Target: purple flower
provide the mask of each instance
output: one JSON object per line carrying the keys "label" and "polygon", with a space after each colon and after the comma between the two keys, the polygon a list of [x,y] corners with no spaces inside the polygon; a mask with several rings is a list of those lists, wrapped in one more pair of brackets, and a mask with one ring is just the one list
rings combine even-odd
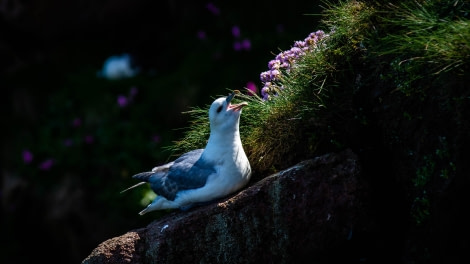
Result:
{"label": "purple flower", "polygon": [[251,41],[248,39],[244,39],[244,40],[240,42],[241,41],[236,41],[233,43],[233,47],[235,51],[246,50],[248,50],[247,51],[251,49]]}
{"label": "purple flower", "polygon": [[270,78],[269,71],[264,71],[266,72],[262,72],[260,75],[260,80],[263,82],[267,82],[271,81]]}
{"label": "purple flower", "polygon": [[248,39],[244,39],[241,44],[242,48],[248,51],[249,50],[251,49],[251,41]]}
{"label": "purple flower", "polygon": [[271,70],[267,71],[261,73],[260,77],[261,81],[265,82],[269,82],[277,80],[279,80],[281,73],[279,70],[273,69],[275,70]]}
{"label": "purple flower", "polygon": [[286,72],[290,72],[291,67],[300,59],[308,53],[306,52],[312,52],[316,50],[317,44],[320,40],[328,36],[327,34],[320,30],[310,33],[308,37],[303,41],[295,41],[293,45],[290,50],[279,53],[275,58],[268,63],[269,70],[261,73],[260,78],[264,86],[261,90],[261,94],[264,100],[268,100],[271,95],[277,95],[277,90],[281,90],[285,88],[282,85],[277,87],[278,83],[272,83],[280,80],[282,74],[280,70],[281,69]]}
{"label": "purple flower", "polygon": [[324,38],[326,35],[324,31],[320,30],[319,30],[315,32],[315,35],[320,39]]}
{"label": "purple flower", "polygon": [[122,108],[127,106],[128,102],[128,98],[126,96],[122,95],[118,95],[117,100],[118,106]]}
{"label": "purple flower", "polygon": [[31,163],[33,159],[33,155],[32,152],[26,149],[24,151],[23,149],[22,155],[23,161],[25,164],[29,164]]}
{"label": "purple flower", "polygon": [[232,34],[235,38],[239,38],[240,36],[240,28],[237,26],[233,26],[232,29]]}
{"label": "purple flower", "polygon": [[307,45],[305,41],[295,41],[294,46],[295,47],[302,48],[306,46]]}
{"label": "purple flower", "polygon": [[308,37],[305,40],[308,46],[312,46],[312,47],[317,44],[317,42],[325,37],[326,35],[323,31],[319,30],[318,31],[310,33]]}
{"label": "purple flower", "polygon": [[82,124],[82,120],[79,118],[75,118],[72,122],[72,126],[75,127],[80,127]]}
{"label": "purple flower", "polygon": [[51,169],[51,168],[54,164],[54,160],[52,159],[48,159],[44,161],[39,165],[39,169],[42,170],[46,171]]}
{"label": "purple flower", "polygon": [[281,74],[282,73],[278,70],[275,69],[270,71],[271,77],[273,79],[279,79],[279,78]]}
{"label": "purple flower", "polygon": [[288,62],[283,62],[280,67],[286,69],[288,69],[290,67],[290,63]]}
{"label": "purple flower", "polygon": [[275,57],[275,59],[280,61],[282,63],[280,64],[287,62],[288,62],[288,53],[285,51],[284,51],[280,53]]}
{"label": "purple flower", "polygon": [[281,62],[279,60],[275,59],[276,60],[271,60],[268,64],[268,68],[271,70],[275,69],[278,70],[281,66]]}
{"label": "purple flower", "polygon": [[210,12],[214,15],[216,16],[220,15],[220,9],[212,3],[211,2],[207,4],[206,7],[209,11]]}
{"label": "purple flower", "polygon": [[263,98],[264,101],[265,99],[265,101],[269,99],[269,92],[270,88],[268,86],[264,86],[261,90],[261,94]]}
{"label": "purple flower", "polygon": [[305,54],[301,49],[297,47],[292,47],[290,51],[291,51],[292,57],[296,58],[300,58],[299,57],[304,55]]}

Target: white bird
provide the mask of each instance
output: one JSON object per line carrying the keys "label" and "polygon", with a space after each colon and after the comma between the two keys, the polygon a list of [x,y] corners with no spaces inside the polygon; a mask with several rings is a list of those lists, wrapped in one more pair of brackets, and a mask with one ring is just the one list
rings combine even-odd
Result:
{"label": "white bird", "polygon": [[209,110],[210,134],[208,142],[205,149],[198,149],[185,153],[172,162],[154,168],[150,171],[136,174],[132,177],[144,181],[125,190],[125,191],[148,182],[157,196],[146,208],[138,214],[142,215],[150,211],[174,208],[186,208],[198,203],[208,202],[226,196],[239,190],[247,184],[251,176],[251,167],[242,145],[239,132],[239,122],[242,109],[248,103],[232,104],[230,102],[238,91],[234,91],[230,96],[216,99],[212,104]]}

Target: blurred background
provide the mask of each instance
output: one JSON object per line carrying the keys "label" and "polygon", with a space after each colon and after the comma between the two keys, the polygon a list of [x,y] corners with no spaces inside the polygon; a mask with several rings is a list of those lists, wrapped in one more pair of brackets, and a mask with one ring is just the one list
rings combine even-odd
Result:
{"label": "blurred background", "polygon": [[45,1],[0,0],[0,72],[2,133],[1,138],[0,224],[1,228],[0,263],[39,263],[47,261],[79,263],[102,241],[148,224],[162,214],[157,212],[141,217],[137,213],[149,203],[148,191],[145,187],[120,195],[121,190],[136,183],[130,176],[175,158],[166,148],[181,137],[190,120],[183,112],[195,107],[210,104],[215,97],[227,94],[229,89],[260,89],[259,74],[267,69],[267,63],[281,50],[289,49],[294,41],[304,39],[311,32],[319,29],[320,1],[206,1],[96,0]]}

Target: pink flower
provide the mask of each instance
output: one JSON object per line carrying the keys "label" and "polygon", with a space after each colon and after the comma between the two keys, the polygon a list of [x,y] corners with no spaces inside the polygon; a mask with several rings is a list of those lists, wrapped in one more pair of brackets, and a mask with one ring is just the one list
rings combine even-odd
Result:
{"label": "pink flower", "polygon": [[255,83],[251,81],[249,81],[248,83],[247,81],[246,88],[247,88],[250,95],[254,95],[257,94],[257,87]]}
{"label": "pink flower", "polygon": [[233,43],[233,47],[235,51],[247,50],[248,52],[251,48],[251,41],[248,39],[244,39],[244,40],[240,42],[241,41],[236,41]]}
{"label": "pink flower", "polygon": [[232,34],[235,38],[239,38],[240,36],[240,28],[237,26],[233,26],[232,29]]}
{"label": "pink flower", "polygon": [[242,48],[245,50],[249,51],[251,48],[251,41],[248,39],[244,39],[241,44]]}
{"label": "pink flower", "polygon": [[122,108],[127,106],[128,102],[128,100],[126,96],[122,95],[118,95],[117,100],[117,102],[119,106],[120,107]]}
{"label": "pink flower", "polygon": [[32,152],[26,149],[22,152],[23,161],[25,164],[29,164],[31,163],[33,159],[33,155]]}

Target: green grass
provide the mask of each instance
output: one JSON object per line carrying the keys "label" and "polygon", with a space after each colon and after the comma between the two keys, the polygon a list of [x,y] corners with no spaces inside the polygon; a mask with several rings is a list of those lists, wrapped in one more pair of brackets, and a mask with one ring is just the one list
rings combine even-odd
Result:
{"label": "green grass", "polygon": [[[323,29],[330,36],[323,40],[321,47],[295,63],[290,72],[284,72],[276,86],[285,88],[268,101],[242,94],[236,99],[249,102],[241,117],[241,137],[254,172],[252,182],[295,164],[299,161],[344,148],[352,148],[358,155],[364,171],[360,176],[370,184],[371,197],[378,201],[371,204],[388,218],[389,208],[383,209],[382,195],[392,194],[400,209],[396,217],[405,219],[416,227],[408,237],[417,261],[428,262],[436,253],[429,252],[430,238],[435,236],[440,222],[435,220],[443,217],[442,198],[453,189],[452,185],[464,170],[462,145],[468,129],[468,108],[470,96],[468,71],[470,60],[470,2],[457,0],[425,1],[408,0],[392,6],[389,1],[340,1],[334,4],[326,1],[321,25],[311,30]],[[169,148],[176,154],[204,146],[209,134],[207,105],[189,112],[193,121],[183,138]]]}
{"label": "green grass", "polygon": [[[344,63],[359,50],[360,34],[366,26],[366,21],[372,13],[372,9],[362,3],[354,1],[326,10],[325,17],[333,20],[325,20],[323,24],[327,29],[326,33],[332,35],[322,40],[317,49],[308,53],[293,65],[289,72],[283,72],[282,76],[276,85],[284,88],[265,102],[259,96],[240,95],[238,100],[248,101],[249,105],[243,109],[240,128],[243,143],[254,172],[263,175],[288,167],[303,159],[315,156],[318,150],[333,149],[340,145],[335,137],[334,126],[330,126],[331,119],[342,120],[342,113],[349,110],[350,104],[338,99],[338,95],[353,92],[337,85],[344,74],[338,74],[338,67],[344,67]],[[188,112],[193,120],[184,137],[168,148],[176,155],[183,153],[192,149],[204,147],[209,134],[207,106],[197,107]]]}
{"label": "green grass", "polygon": [[470,61],[470,23],[468,19],[468,14],[469,2],[455,1],[423,1],[419,2],[407,1],[398,5],[389,4],[385,10],[382,20],[389,28],[394,28],[393,32],[389,30],[386,36],[382,38],[377,50],[379,55],[392,55],[400,58],[400,64],[408,62],[414,62],[417,67],[422,66],[428,68],[430,73],[434,74],[438,74],[444,71],[451,71],[456,70],[462,73]]}
{"label": "green grass", "polygon": [[[329,35],[315,51],[309,53],[294,64],[289,72],[284,72],[276,85],[283,88],[267,102],[256,96],[242,95],[237,98],[250,104],[244,108],[241,120],[241,134],[245,149],[255,172],[263,175],[288,167],[303,159],[315,156],[320,152],[331,151],[349,145],[342,136],[348,133],[352,123],[366,125],[368,121],[354,105],[353,99],[361,85],[369,85],[380,78],[385,85],[384,91],[392,87],[403,92],[408,96],[417,92],[424,94],[429,85],[417,82],[428,75],[438,75],[445,72],[463,72],[468,66],[470,50],[470,31],[469,20],[465,18],[468,4],[457,1],[404,1],[399,5],[386,4],[357,1],[341,1],[337,3],[324,2],[323,18],[320,27]],[[204,148],[209,135],[207,106],[197,107],[188,112],[192,121],[183,138],[168,148],[176,155],[195,148]],[[357,78],[362,78],[364,84],[360,84]]]}
{"label": "green grass", "polygon": [[[327,92],[324,86],[327,71],[331,70],[331,66],[322,57],[324,52],[320,51],[310,53],[295,65],[289,73],[284,73],[278,84],[285,88],[278,91],[277,95],[264,102],[260,97],[243,94],[239,95],[236,100],[250,103],[243,110],[240,127],[242,140],[254,171],[259,172],[272,172],[289,165],[297,155],[304,155],[309,152],[313,152],[317,144],[315,134],[308,134],[308,126],[312,125],[317,117],[318,110],[326,107],[324,102]],[[204,147],[209,135],[208,112],[208,105],[201,108],[197,107],[188,112],[191,116],[192,124],[182,140],[176,142],[170,149],[175,153],[180,154],[191,149]]]}
{"label": "green grass", "polygon": [[352,54],[363,48],[363,43],[366,38],[371,32],[372,21],[374,18],[377,11],[374,6],[361,1],[339,1],[339,3],[332,4],[331,2],[325,1],[325,8],[323,15],[322,23],[334,32],[332,35],[333,43],[330,43],[330,49],[332,53],[345,59],[350,58]]}

